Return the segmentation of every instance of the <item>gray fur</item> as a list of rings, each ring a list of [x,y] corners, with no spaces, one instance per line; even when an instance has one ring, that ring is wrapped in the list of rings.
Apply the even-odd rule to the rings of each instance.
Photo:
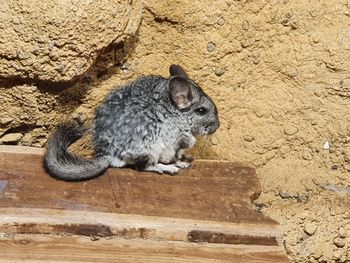
[[[59,179],[71,181],[85,180],[98,176],[111,166],[116,167],[130,166],[143,171],[152,171],[160,173],[176,174],[180,168],[187,168],[189,163],[179,162],[183,155],[183,150],[193,147],[196,141],[194,136],[212,134],[220,126],[216,107],[212,101],[195,82],[189,79],[186,72],[179,65],[172,65],[169,69],[171,76],[167,78],[156,76],[146,76],[139,79],[111,92],[100,106],[96,109],[93,137],[95,156],[91,161],[72,154],[67,150],[70,144],[83,136],[85,129],[78,123],[62,124],[50,140],[48,144],[45,159],[45,166],[50,174]]]

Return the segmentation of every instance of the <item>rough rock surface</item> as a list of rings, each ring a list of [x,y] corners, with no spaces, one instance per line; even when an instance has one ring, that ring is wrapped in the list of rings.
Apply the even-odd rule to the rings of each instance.
[[[93,63],[100,52],[110,44],[121,41],[126,35],[135,33],[141,17],[141,1],[131,1],[127,0],[111,1],[106,0],[98,1],[66,1],[45,0],[27,1],[7,0],[9,1],[1,1],[0,10],[0,28],[1,32],[0,47],[0,78],[29,79],[54,82],[70,81],[84,74]]]
[[[8,84],[0,89],[0,136],[16,133],[24,134],[17,144],[44,146],[48,137],[59,121],[79,114],[90,120],[96,106],[112,88],[144,74],[156,74],[167,75],[168,64],[175,63],[182,64],[192,76],[217,103],[222,125],[217,133],[209,138],[200,139],[194,153],[197,157],[225,159],[248,163],[256,167],[262,183],[263,193],[257,202],[258,208],[281,223],[285,234],[285,247],[292,262],[350,262],[350,190],[350,0],[312,1],[231,1],[223,0],[165,1],[145,0],[141,24],[136,35],[128,37],[123,42],[104,51],[77,84],[59,92],[53,84],[44,88],[38,83],[24,80],[23,84]],[[92,152],[87,138],[75,147],[86,155]],[[13,76],[26,78],[22,71],[15,70]],[[109,16],[110,9],[99,10],[99,15]],[[53,80],[51,72],[41,79]],[[13,61],[20,64],[16,56]]]

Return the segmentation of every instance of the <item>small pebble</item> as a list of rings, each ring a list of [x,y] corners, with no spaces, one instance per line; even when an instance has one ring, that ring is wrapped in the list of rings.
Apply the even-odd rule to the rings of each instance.
[[[341,248],[345,246],[345,241],[343,239],[339,238],[335,238],[333,241],[333,242],[337,247],[341,247]]]
[[[287,125],[284,129],[284,133],[287,135],[293,135],[297,133],[298,132],[298,128],[295,127],[290,125]]]
[[[334,164],[335,165],[332,165],[331,169],[333,170],[337,170],[338,168],[338,166]]]
[[[293,197],[290,193],[286,192],[279,192],[279,195],[283,198],[293,198]]]
[[[223,69],[218,68],[214,68],[214,71],[215,75],[219,77],[223,75],[225,72]]]
[[[212,145],[217,145],[219,142],[218,138],[214,135],[212,137],[211,135],[210,141]]]
[[[208,42],[207,47],[207,51],[209,52],[213,52],[214,51],[216,47],[215,43],[212,42]]]
[[[304,226],[304,230],[307,234],[312,235],[314,234],[317,228],[317,225],[316,224],[311,222],[307,222]]]
[[[329,141],[326,141],[323,146],[324,151],[325,150],[329,150],[331,147],[331,145]]]
[[[304,150],[302,153],[302,158],[305,160],[312,160],[313,158],[312,153],[308,150]]]
[[[14,119],[10,117],[5,117],[0,119],[0,123],[4,125],[11,123]]]
[[[251,136],[249,135],[244,135],[243,137],[244,141],[251,142],[255,139]]]
[[[292,16],[292,12],[287,12],[285,15],[286,18],[291,18]]]
[[[31,86],[31,88],[30,88],[32,92],[34,92],[38,90],[37,86],[33,86],[35,85]]]
[[[15,143],[19,141],[23,136],[23,134],[19,133],[7,133],[9,134],[5,134],[0,140],[0,142],[7,143]]]
[[[128,73],[133,71],[132,66],[128,63],[123,63],[125,64],[121,65],[121,70],[122,68],[123,72]]]
[[[288,26],[289,25],[289,21],[286,17],[286,19],[283,19],[281,22],[282,25],[284,26]]]
[[[339,237],[344,238],[348,237],[347,236],[347,235],[346,231],[344,227],[340,227],[338,231],[339,235]]]
[[[346,193],[350,192],[350,190],[348,190],[348,187],[340,186],[342,185],[328,184],[322,184],[320,185],[323,189],[336,192],[341,193]]]
[[[222,26],[226,23],[225,22],[224,18],[220,17],[217,22],[218,25]]]
[[[286,72],[288,76],[293,78],[297,76],[298,74],[298,72],[296,68],[294,67],[288,67],[286,71]]]
[[[246,19],[244,22],[243,20],[242,27],[244,30],[248,30],[249,28],[249,23]]]

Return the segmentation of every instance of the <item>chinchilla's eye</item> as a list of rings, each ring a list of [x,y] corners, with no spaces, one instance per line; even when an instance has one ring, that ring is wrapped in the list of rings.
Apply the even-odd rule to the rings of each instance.
[[[203,107],[202,107],[195,109],[195,112],[200,115],[205,115],[207,113],[207,109]]]

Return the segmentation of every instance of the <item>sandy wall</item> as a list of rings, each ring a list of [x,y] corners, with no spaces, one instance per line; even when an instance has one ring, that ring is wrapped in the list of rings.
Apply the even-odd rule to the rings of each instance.
[[[197,157],[224,159],[248,163],[256,168],[262,182],[263,192],[257,203],[258,208],[281,223],[285,234],[285,247],[292,262],[350,262],[350,26],[350,0],[312,1],[230,1],[226,0],[162,1],[149,0],[137,1],[78,1],[73,8],[69,1],[60,1],[60,7],[50,0],[40,1],[41,5],[29,5],[24,1],[9,1],[0,7],[0,93],[0,143],[43,147],[49,135],[60,121],[78,115],[90,120],[96,107],[110,90],[141,75],[154,74],[167,75],[169,63],[182,64],[190,74],[217,103],[222,126],[212,138],[201,139],[193,152]],[[88,138],[76,147],[84,153],[89,154],[91,150]]]

